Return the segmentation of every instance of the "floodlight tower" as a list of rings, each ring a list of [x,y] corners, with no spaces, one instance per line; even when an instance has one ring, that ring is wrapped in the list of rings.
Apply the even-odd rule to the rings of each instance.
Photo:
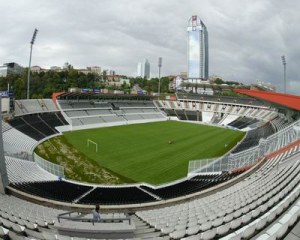
[[[30,97],[30,71],[31,65],[32,51],[33,45],[35,41],[36,36],[38,31],[39,30],[35,28],[32,38],[31,42],[30,43],[30,54],[29,63],[28,72],[27,87],[27,99],[31,98]]]
[[[161,82],[161,73],[162,61],[162,57],[159,57],[158,60],[158,75],[159,79],[158,92],[158,96],[160,96],[160,90],[161,86],[159,85],[161,85],[160,80]]]
[[[284,72],[283,76],[284,84],[284,92],[286,95],[286,65],[287,65],[285,56],[283,56],[285,55],[281,56],[283,66],[284,70],[283,68]]]

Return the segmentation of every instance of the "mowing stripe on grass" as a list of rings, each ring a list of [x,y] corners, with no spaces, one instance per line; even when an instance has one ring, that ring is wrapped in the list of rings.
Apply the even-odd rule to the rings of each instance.
[[[182,122],[169,121],[160,122],[111,127],[68,132],[64,134],[65,137],[70,144],[100,165],[120,175],[138,182],[146,182],[154,184],[159,184],[175,180],[186,176],[188,167],[188,163],[190,160],[211,158],[223,155],[233,147],[242,139],[245,133],[238,131],[216,127]],[[98,153],[93,149],[86,146],[87,138],[98,144]]]

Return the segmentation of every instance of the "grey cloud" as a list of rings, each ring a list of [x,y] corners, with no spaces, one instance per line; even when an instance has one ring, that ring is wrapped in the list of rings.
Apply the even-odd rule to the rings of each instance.
[[[39,31],[34,49],[33,64],[48,67],[54,65],[62,65],[66,60],[77,67],[84,67],[92,65],[100,65],[101,67],[115,69],[117,73],[135,75],[137,62],[147,57],[151,64],[152,77],[157,75],[157,57],[163,57],[163,75],[175,75],[187,69],[186,58],[186,27],[189,17],[195,14],[199,15],[208,28],[210,49],[210,75],[216,74],[222,76],[227,80],[241,81],[246,83],[258,80],[274,83],[279,90],[283,90],[281,55],[286,55],[288,64],[289,93],[300,94],[298,67],[300,54],[298,40],[300,36],[299,17],[300,4],[296,1],[248,0],[243,1],[235,0],[205,0],[201,1],[187,0],[100,0],[75,0],[71,1],[63,0],[42,1],[36,0],[19,1],[15,0],[10,1],[0,0],[1,9],[5,9],[1,17],[2,22],[0,42],[0,55],[3,62],[15,61],[27,66],[29,51],[29,42],[34,28],[38,27]]]

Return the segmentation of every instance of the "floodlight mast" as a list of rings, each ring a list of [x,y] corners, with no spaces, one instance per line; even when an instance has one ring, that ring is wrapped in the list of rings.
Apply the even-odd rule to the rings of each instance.
[[[283,76],[284,84],[284,92],[286,95],[286,65],[287,65],[285,56],[283,56],[285,55],[281,56],[283,66],[284,70],[283,68],[284,72]]]
[[[162,57],[159,57],[158,60],[158,75],[159,79],[158,90],[158,96],[160,96],[160,93],[161,89],[160,91],[161,85],[161,73],[162,61]]]
[[[37,35],[38,29],[35,28],[32,38],[31,42],[30,43],[30,54],[29,63],[28,72],[27,87],[27,99],[31,98],[30,97],[30,74],[31,64],[32,52],[32,48],[33,46]]]

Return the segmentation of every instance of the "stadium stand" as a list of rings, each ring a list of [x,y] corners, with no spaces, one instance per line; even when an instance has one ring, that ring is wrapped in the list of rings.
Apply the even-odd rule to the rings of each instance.
[[[213,118],[214,114],[213,112],[204,112],[206,111],[202,112],[202,122],[206,123],[210,123]]]
[[[15,128],[16,129],[33,138],[36,140],[39,140],[46,137],[46,135],[45,135],[34,128],[28,124],[23,120],[22,115],[21,117],[15,118],[9,121],[9,124]]]
[[[161,231],[162,236],[168,235],[173,239],[208,239],[219,238],[229,239],[234,236],[237,239],[247,239],[251,237],[255,231],[261,229],[268,224],[272,223],[288,206],[290,206],[299,195],[300,191],[299,183],[300,179],[299,170],[300,172],[299,158],[284,163],[271,170],[266,174],[262,174],[263,167],[254,174],[235,185],[210,196],[163,208],[136,212],[136,215],[156,229]],[[254,220],[256,224],[252,227]]]
[[[284,119],[284,117],[281,117],[279,116],[277,117],[271,121],[271,123],[273,127],[276,131],[279,131],[287,127],[290,123],[288,120]]]
[[[217,96],[217,97],[213,95],[212,96],[208,95],[203,95],[188,93],[177,93],[176,95],[178,100],[199,100],[213,102],[229,103],[234,104],[250,105],[263,106],[270,106],[265,103],[254,98],[246,97],[239,97],[221,96]]]
[[[9,182],[13,184],[17,183],[30,182],[50,181],[57,180],[57,176],[53,175],[39,167],[36,163],[31,161],[18,159],[13,157],[7,156],[5,157],[7,166]]]
[[[161,199],[168,199],[186,195],[189,194],[202,191],[208,188],[229,180],[234,177],[238,175],[236,174],[230,174],[227,172],[225,172],[219,175],[217,174],[207,175],[199,175],[190,179],[184,181],[179,183],[175,184],[169,186],[161,187],[154,189],[150,187],[146,186],[141,186],[141,188],[156,195],[157,196]]]
[[[145,102],[129,101],[116,101],[111,100],[107,102],[102,102],[98,104],[92,101],[77,101],[73,102],[64,100],[59,100],[58,102],[61,107],[66,118],[69,118],[71,123],[73,127],[88,126],[101,126],[102,124],[113,123],[113,124],[118,123],[122,124],[134,122],[162,120],[167,119],[155,106],[152,101]]]
[[[257,122],[257,120],[255,119],[253,119],[245,117],[241,117],[239,118],[228,124],[228,125],[238,129],[242,129],[247,127],[248,126]]]
[[[46,137],[54,134],[59,132],[55,129],[56,126],[60,126],[68,124],[67,123],[59,112],[51,112],[47,113],[43,113],[23,115],[23,116],[16,117],[8,121],[8,123],[16,129],[22,132],[32,138],[38,141]]]
[[[187,117],[187,120],[192,121],[201,121],[201,116],[199,112],[200,111],[190,111],[186,110],[185,113]]]
[[[286,146],[298,140],[298,131],[300,122],[299,120],[291,124],[284,129],[278,132],[271,135],[264,140],[262,138],[257,146],[253,146],[240,152],[232,153],[227,154],[219,158],[214,159],[207,161],[200,160],[190,161],[189,167],[189,172],[200,172],[205,173],[214,172],[229,171],[232,169],[244,166],[252,166],[262,157],[266,154],[268,154]]]
[[[245,127],[259,121],[267,122],[275,118],[278,114],[276,110],[262,106],[258,105],[243,105],[235,103],[225,103],[220,102],[215,97],[214,102],[206,102],[200,99],[196,100],[188,100],[174,101],[162,100],[156,101],[156,105],[162,110],[165,111],[168,116],[175,116],[181,120],[189,120],[186,113],[189,112],[189,115],[198,115],[198,118],[193,117],[192,119],[197,119],[203,122],[207,123],[211,123],[219,125],[227,125],[232,122],[244,119],[249,119],[249,124],[242,125]],[[250,123],[250,119],[254,121]]]
[[[7,123],[3,121],[2,122],[2,133],[3,133],[11,129],[13,128]]]
[[[296,199],[294,188],[298,183],[298,196],[300,192],[299,184],[300,180],[299,173],[300,169],[298,153],[299,153],[299,143],[285,149],[274,153],[268,157],[264,165],[244,180],[233,186],[210,196],[166,207],[162,207],[156,210],[139,211],[135,214],[152,226],[148,229],[156,229],[155,234],[161,237],[168,237],[176,239],[184,237],[193,239],[208,234],[218,238],[232,236],[248,237],[253,235],[254,233],[260,235],[271,234],[268,230],[274,222],[275,218],[279,213],[274,217],[267,209],[270,209],[270,206],[282,212],[295,202],[289,199],[289,204],[280,204],[281,199],[288,199],[290,194],[294,194],[294,200]],[[80,192],[78,187],[74,188],[68,184],[58,181],[54,181],[57,185],[61,184],[65,187],[55,187],[61,189],[68,189],[66,195],[67,202],[73,201],[84,192],[88,192],[91,188]],[[253,231],[253,226],[265,216],[261,214],[269,215],[271,214],[270,221],[265,224],[267,228],[262,229],[263,231],[258,232],[259,228]],[[49,194],[48,189],[55,191],[58,196],[63,194],[58,190],[54,190],[51,180],[51,186],[44,188],[44,182],[39,182],[43,187],[37,187],[38,191],[43,188],[43,194]],[[95,203],[95,196],[102,193],[104,197],[109,192],[104,192],[100,189],[96,188],[95,192],[88,197]],[[154,218],[150,221],[139,213],[151,212],[152,216],[157,211],[159,218]],[[123,192],[108,194],[113,199],[115,195],[122,197],[129,191],[125,188]],[[174,222],[170,222],[172,218],[166,213],[172,213],[174,218]],[[193,179],[196,181],[201,180],[201,176]],[[206,180],[213,179],[213,176],[208,176]],[[276,202],[280,202],[279,203],[277,208]],[[14,170],[17,175],[21,175]],[[164,221],[168,221],[166,226]],[[192,213],[197,216],[191,216]],[[296,158],[290,159],[291,156]],[[31,175],[30,171],[27,175]],[[131,194],[131,197],[136,194]],[[27,161],[22,161],[25,162],[32,163]],[[33,169],[34,172],[38,171]]]
[[[0,236],[6,239],[25,239],[26,237],[30,238],[39,239],[45,239],[43,236],[43,231],[50,231],[49,227],[54,224],[58,214],[62,213],[63,211],[52,208],[46,207],[36,204],[28,202],[12,196],[0,194],[0,223],[3,225],[2,230],[2,235],[0,229]]]
[[[55,127],[63,125],[68,125],[68,123],[64,118],[60,112],[56,112],[54,113],[47,113],[39,114],[39,117],[51,127],[51,128],[55,129]]]
[[[71,183],[64,181],[50,181],[36,182],[38,181],[30,182],[26,182],[22,181],[24,182],[12,183],[13,187],[24,192],[30,193],[31,194],[37,196],[43,197],[47,199],[51,199],[60,201],[65,202],[72,202],[74,201],[85,193],[92,189],[94,187]]]
[[[299,183],[299,163],[288,160],[288,156],[297,150],[299,146],[287,150],[288,154],[280,162],[272,163],[277,156],[276,155],[269,159],[262,168],[259,169],[249,177],[235,185],[224,190],[207,197],[191,200],[181,204],[174,204],[168,207],[161,207],[155,210],[138,211],[132,218],[142,227],[136,232],[136,237],[142,238],[169,239],[169,238],[176,239],[182,238],[189,239],[210,239],[214,238],[235,239],[247,239],[253,236],[259,238],[274,236],[283,236],[288,230],[287,226],[293,226],[297,219],[295,216],[299,216],[297,198],[300,192]],[[46,218],[41,221],[37,219],[25,217],[26,224],[23,219],[10,213],[2,215],[7,217],[6,221],[1,220],[5,231],[11,240],[18,236],[25,236],[43,239],[54,238],[58,239],[67,238],[58,234],[54,228],[46,228],[45,221],[51,222],[51,218]],[[143,215],[145,212],[151,215],[151,220]],[[151,225],[143,225],[139,218]],[[30,227],[39,229],[31,231]],[[142,231],[145,235],[139,235]],[[172,217],[168,216],[171,212]],[[52,210],[54,213],[58,210]],[[298,188],[295,187],[297,182]],[[277,224],[275,228],[273,226]]]
[[[32,99],[28,100],[15,100],[15,116],[19,116],[21,115],[37,113],[46,112],[58,111],[58,109],[52,99]]]
[[[8,130],[4,131],[3,134],[4,151],[6,152],[10,152],[12,146],[17,152],[25,152],[30,153],[32,152],[34,147],[37,143],[38,142],[34,139],[21,132],[16,129],[11,127],[8,129],[7,126],[9,124],[3,124],[4,128]]]
[[[133,204],[173,198],[187,195],[195,192],[199,192],[208,188],[229,180],[239,174],[241,172],[230,174],[225,172],[220,175],[200,175],[176,184],[155,188],[146,186],[136,187],[96,187],[90,192],[92,188],[88,188],[83,185],[79,185],[72,182],[66,182],[62,180],[52,181],[58,178],[51,174],[50,173],[47,181],[43,181],[42,175],[44,170],[40,169],[36,164],[31,162],[20,160],[24,166],[25,173],[20,173],[20,169],[18,169],[18,163],[16,159],[8,158],[9,174],[12,180],[12,187],[27,193],[50,199],[66,202],[72,202],[78,199],[78,203],[89,204],[106,204],[110,205]],[[37,172],[31,176],[29,171],[25,171],[32,166]],[[63,188],[67,188],[68,193],[62,194]],[[18,175],[20,180],[15,180]],[[22,177],[25,181],[21,181]],[[80,198],[83,194],[84,198]]]
[[[291,147],[270,155],[264,165],[244,180],[234,185],[205,197],[189,200],[183,203],[175,203],[169,206],[148,210],[137,211],[131,218],[138,225],[134,236],[143,239],[179,239],[183,238],[188,239],[232,239],[247,239],[252,238],[267,239],[271,236],[284,236],[288,231],[288,226],[294,226],[299,215],[299,201],[296,200],[300,194],[299,155],[294,154],[299,151],[299,143]],[[51,226],[55,221],[58,214],[62,211],[37,205],[11,196],[0,194],[0,209],[2,232],[9,239],[24,237],[43,239],[72,239],[61,235]],[[70,199],[75,199],[79,194],[71,193]],[[292,159],[289,157],[295,155]]]
[[[234,149],[231,156],[223,163],[231,169],[218,174],[202,174],[174,183],[156,187],[144,184],[140,185],[115,187],[90,186],[61,179],[43,170],[34,162],[19,159],[14,157],[5,156],[10,184],[8,188],[9,193],[23,192],[32,198],[41,197],[47,202],[53,200],[60,201],[71,207],[81,204],[92,204],[113,205],[117,209],[125,204],[133,204],[141,210],[133,209],[131,219],[137,227],[133,239],[286,239],[299,239],[300,220],[300,158],[299,127],[265,103],[254,99],[222,97],[216,100],[214,96],[202,96],[190,94],[178,94],[178,101],[159,101],[155,103],[169,115],[190,121],[197,121],[230,126],[248,131],[242,143]],[[63,116],[67,116],[78,126],[121,121],[137,121],[141,119],[165,119],[164,115],[150,102],[111,101],[109,102],[61,100],[62,114],[52,112],[52,101],[36,100],[30,103],[23,100],[16,103],[19,117],[4,123],[2,129],[4,145],[11,145],[23,151],[31,152],[34,145],[40,140],[57,132],[55,127],[68,124]],[[74,237],[61,235],[53,226],[57,216],[63,211],[27,202],[12,196],[0,194],[0,239],[79,239]],[[253,161],[248,167],[247,152],[251,151],[259,153],[251,155]],[[229,163],[235,156],[240,156],[238,165]],[[251,168],[258,159],[263,161]],[[35,114],[35,106],[41,113]],[[120,217],[124,213],[114,213]],[[260,147],[260,139],[263,143]]]
[[[119,108],[131,108],[129,107],[133,108],[137,108],[150,107],[154,107],[153,102],[151,101],[145,102],[135,101],[137,102],[131,101],[133,102],[114,102],[112,103],[114,107]]]
[[[106,102],[88,101],[82,100],[78,101],[64,100],[59,100],[58,102],[60,106],[60,108],[64,110],[81,109],[87,109],[100,108],[98,109],[105,108],[110,108],[112,107],[110,103]]]
[[[126,204],[132,204],[148,202],[157,200],[155,198],[137,187],[119,187],[113,188],[97,187],[92,191],[81,199],[80,199],[78,203],[89,204],[100,204],[104,205],[109,204],[107,205]]]
[[[271,123],[266,123],[266,124],[262,126],[249,131],[248,131],[246,136],[243,140],[232,152],[232,153],[236,153],[255,146],[259,144],[260,139],[265,139],[274,133]]]

